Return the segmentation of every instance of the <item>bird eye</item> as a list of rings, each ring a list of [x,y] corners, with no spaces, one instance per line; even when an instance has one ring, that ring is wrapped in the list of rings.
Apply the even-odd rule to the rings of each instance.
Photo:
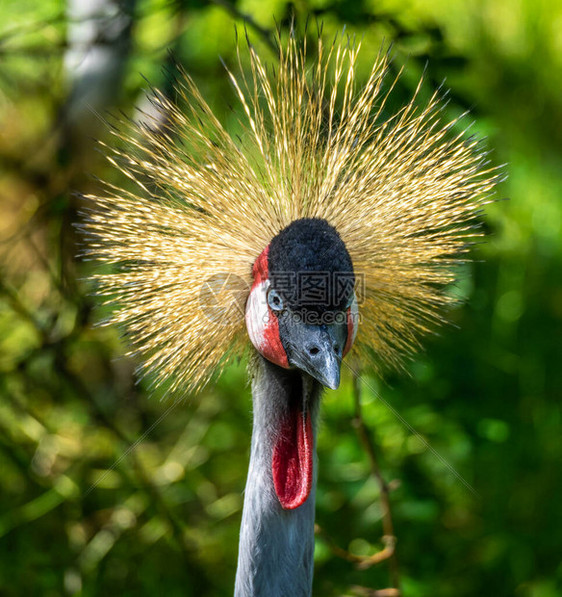
[[[283,300],[280,294],[274,289],[269,289],[267,296],[267,301],[270,308],[274,311],[279,311],[283,310]]]

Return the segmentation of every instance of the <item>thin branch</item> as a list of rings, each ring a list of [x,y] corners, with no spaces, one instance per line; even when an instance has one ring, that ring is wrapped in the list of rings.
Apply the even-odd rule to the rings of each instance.
[[[242,12],[234,5],[226,0],[210,0],[210,2],[224,9],[228,12],[235,18],[242,20],[249,26],[257,32],[260,36],[274,52],[277,52],[277,47],[273,38],[273,32],[257,23],[250,14]]]
[[[315,524],[315,533],[323,539],[332,553],[338,557],[345,560],[356,564],[358,569],[364,570],[383,561],[388,559],[393,555],[395,546],[395,537],[384,536],[382,540],[385,547],[381,550],[369,556],[362,556],[354,554],[338,546],[328,534],[317,524]]]
[[[400,594],[400,580],[398,562],[394,547],[396,540],[392,518],[389,493],[390,494],[389,486],[382,476],[376,452],[374,436],[366,424],[362,414],[361,399],[361,385],[360,374],[356,368],[353,369],[353,381],[354,415],[353,424],[357,431],[360,440],[364,447],[368,457],[370,465],[371,473],[376,480],[379,486],[383,512],[382,521],[384,535],[383,542],[390,542],[392,546],[392,553],[388,556],[391,581],[398,596]]]
[[[32,325],[44,343],[47,343],[49,338],[49,331],[48,329],[23,302],[17,290],[15,289],[4,280],[0,271],[0,294],[4,295],[8,301],[13,311],[19,315],[25,320]]]
[[[394,588],[376,589],[372,589],[365,587],[355,585],[351,587],[351,591],[353,591],[353,594],[359,597],[400,597],[401,593],[399,589]]]

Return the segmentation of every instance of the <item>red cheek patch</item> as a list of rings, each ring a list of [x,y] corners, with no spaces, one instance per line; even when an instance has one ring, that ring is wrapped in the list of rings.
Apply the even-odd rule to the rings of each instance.
[[[269,319],[264,329],[262,354],[265,358],[282,367],[289,368],[288,358],[280,339],[278,318],[273,314],[272,310],[268,307]]]
[[[342,356],[345,356],[349,351],[353,345],[355,329],[355,323],[351,307],[349,307],[346,312],[347,320],[347,338],[345,346],[343,352]]]
[[[254,280],[253,284],[252,289],[262,282],[266,281],[269,277],[268,268],[268,258],[269,246],[267,246],[257,259],[254,264],[252,269],[252,273]]]

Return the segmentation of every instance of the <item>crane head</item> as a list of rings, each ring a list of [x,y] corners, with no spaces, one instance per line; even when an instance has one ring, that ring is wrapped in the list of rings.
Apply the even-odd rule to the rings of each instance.
[[[282,368],[300,370],[303,374],[301,388],[282,408],[283,414],[277,424],[277,432],[273,434],[272,478],[279,502],[284,509],[294,509],[305,503],[312,489],[313,434],[310,399],[311,377],[324,386],[334,389],[339,385],[341,360],[350,349],[355,337],[357,326],[357,300],[355,294],[355,278],[352,262],[344,243],[334,227],[325,220],[317,218],[302,218],[294,221],[275,236],[257,259],[253,267],[254,282],[246,306],[246,323],[251,341],[262,356]]]
[[[295,368],[305,372],[324,386],[334,389],[339,385],[341,360],[352,346],[357,330],[357,300],[355,294],[355,277],[350,256],[335,228],[321,218],[303,218],[293,222],[274,237],[256,261],[253,268],[254,283],[246,306],[246,323],[251,341],[260,354],[270,361],[284,368]]]

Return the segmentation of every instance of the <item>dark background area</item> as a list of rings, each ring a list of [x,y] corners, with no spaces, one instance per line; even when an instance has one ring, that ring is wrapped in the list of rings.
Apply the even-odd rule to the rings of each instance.
[[[99,190],[95,177],[115,179],[93,138],[107,137],[106,115],[145,109],[147,82],[166,91],[175,60],[185,66],[223,122],[236,122],[238,106],[220,59],[233,68],[236,63],[235,24],[242,33],[246,16],[248,34],[272,63],[276,55],[268,49],[276,23],[287,24],[293,13],[301,30],[307,15],[323,20],[327,39],[346,24],[348,32],[364,38],[361,63],[365,76],[381,44],[393,42],[394,68],[407,65],[394,100],[396,108],[411,95],[426,66],[426,93],[446,80],[450,101],[444,113],[450,119],[469,107],[475,133],[486,137],[493,165],[506,164],[507,181],[498,186],[499,201],[486,208],[486,241],[473,251],[474,262],[463,267],[456,290],[466,301],[447,315],[453,324],[426,340],[426,351],[408,366],[411,376],[389,376],[382,382],[366,370],[362,396],[363,417],[375,439],[383,476],[389,483],[401,583],[405,596],[489,596],[553,597],[562,594],[561,352],[562,324],[562,7],[557,0],[505,0],[384,2],[251,0],[242,1],[86,0],[32,2],[28,0],[0,4],[0,594],[5,595],[168,595],[219,596],[232,594],[251,429],[251,402],[244,361],[228,369],[216,384],[174,406],[135,383],[133,364],[116,329],[94,327],[104,316],[91,295],[93,264],[77,258],[78,193]],[[380,589],[390,585],[388,562],[363,570],[335,554],[330,542],[359,556],[382,549],[381,494],[353,424],[353,381],[345,376],[340,390],[325,395],[319,444],[320,472],[316,520],[324,532],[317,538],[315,596],[363,595],[356,586]],[[477,497],[384,404],[389,403],[476,491]]]

